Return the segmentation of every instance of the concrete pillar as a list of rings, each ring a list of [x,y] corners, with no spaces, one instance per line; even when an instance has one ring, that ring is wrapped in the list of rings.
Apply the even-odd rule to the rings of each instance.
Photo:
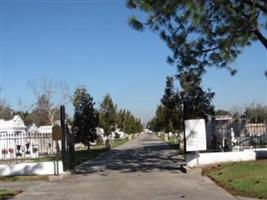
[[[128,136],[128,140],[131,141],[132,139],[132,135],[130,133]]]

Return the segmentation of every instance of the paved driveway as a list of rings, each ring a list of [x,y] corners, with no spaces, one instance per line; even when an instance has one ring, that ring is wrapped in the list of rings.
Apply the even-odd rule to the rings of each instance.
[[[207,178],[199,175],[187,175],[182,173],[179,169],[179,159],[176,154],[176,151],[171,149],[155,135],[142,135],[140,137],[121,146],[116,149],[106,153],[94,160],[83,164],[77,168],[78,174],[61,181],[53,182],[45,182],[29,188],[15,199],[26,200],[72,200],[76,199],[81,200],[161,200],[176,200],[180,199],[201,200],[232,200],[237,199],[218,187]]]

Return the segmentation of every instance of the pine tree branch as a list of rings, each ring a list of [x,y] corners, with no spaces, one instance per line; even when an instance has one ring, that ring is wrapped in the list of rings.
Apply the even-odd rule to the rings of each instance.
[[[253,30],[252,31],[252,32],[264,46],[267,50],[267,39],[257,28],[257,27]],[[241,12],[241,15],[245,18],[243,19],[245,19],[249,21],[250,19],[250,17],[244,13]],[[254,2],[253,2],[249,0],[243,0],[249,3],[251,4],[249,5],[255,5],[258,3]],[[240,11],[235,8],[235,7],[230,4],[233,10],[237,13],[239,13]],[[267,14],[267,10],[266,8],[266,12],[263,10],[261,10]],[[256,17],[256,19],[258,18],[259,14],[259,12]],[[253,25],[256,26],[256,24]]]
[[[219,44],[218,46],[211,48],[202,50],[201,53],[206,53],[217,49],[221,46]]]
[[[256,2],[256,0],[252,1],[253,0],[243,0],[245,4],[247,4],[251,6],[254,6],[258,8],[263,12],[266,14],[267,14],[267,7],[263,5]]]

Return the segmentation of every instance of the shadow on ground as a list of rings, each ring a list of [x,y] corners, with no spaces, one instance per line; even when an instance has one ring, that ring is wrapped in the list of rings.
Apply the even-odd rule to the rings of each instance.
[[[93,160],[84,163],[76,168],[76,173],[82,174],[95,173],[101,173],[103,176],[103,172],[112,171],[117,171],[122,173],[141,172],[150,172],[155,170],[160,171],[180,171],[180,164],[183,160],[179,156],[177,150],[171,149],[170,146],[157,140],[148,140],[150,141],[142,140],[142,146],[138,148],[118,150],[114,150],[107,152]]]

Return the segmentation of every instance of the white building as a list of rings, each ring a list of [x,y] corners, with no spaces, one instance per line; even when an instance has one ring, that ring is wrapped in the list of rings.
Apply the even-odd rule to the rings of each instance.
[[[14,119],[9,120],[5,121],[7,120],[0,119],[0,133],[5,132],[10,134],[11,133],[25,133],[26,131],[26,127],[23,121],[19,115],[16,115],[12,118]]]
[[[46,155],[52,153],[54,149],[56,149],[57,144],[53,144],[52,137],[52,126],[40,126],[39,128],[34,124],[28,127],[26,127],[23,121],[20,116],[16,115],[13,119],[7,121],[5,120],[0,120],[0,159],[24,158],[33,157],[37,157],[42,154]]]
[[[20,116],[16,115],[13,119],[9,120],[0,120],[0,152],[1,150],[0,158],[4,158],[9,157],[9,158],[15,155],[17,148],[18,145],[23,145],[27,142],[25,138],[26,138],[27,133],[26,131],[26,127],[23,121]]]
[[[45,134],[52,134],[52,126],[48,126],[50,125],[46,126],[40,126],[38,129],[38,133]]]

